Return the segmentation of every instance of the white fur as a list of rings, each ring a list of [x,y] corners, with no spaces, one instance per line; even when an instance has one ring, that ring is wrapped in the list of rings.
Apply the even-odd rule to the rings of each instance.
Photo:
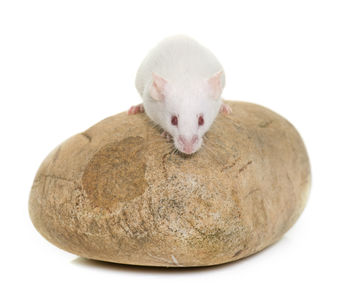
[[[214,55],[207,49],[203,47],[192,39],[185,36],[174,36],[164,40],[153,49],[143,61],[137,73],[135,84],[138,91],[142,97],[145,111],[149,117],[166,131],[173,136],[175,147],[183,152],[183,147],[178,139],[180,135],[189,140],[195,135],[200,139],[193,146],[193,152],[197,151],[200,147],[202,142],[202,136],[208,131],[219,111],[221,104],[221,91],[224,87],[225,83],[225,76],[222,67]],[[166,82],[161,92],[164,96],[160,101],[158,97],[151,96],[151,89],[154,88],[154,75],[161,76]],[[219,84],[221,84],[219,91],[219,96],[213,96],[214,89],[210,83],[216,81],[208,81],[216,75],[220,75]],[[174,115],[178,116],[178,126],[173,126],[170,118]],[[198,118],[202,114],[204,118],[204,126],[198,126]]]

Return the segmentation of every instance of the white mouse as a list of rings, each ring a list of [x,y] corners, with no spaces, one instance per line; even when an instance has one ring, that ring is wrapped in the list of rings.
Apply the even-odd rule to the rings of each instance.
[[[165,39],[161,42],[149,53],[140,66],[136,76],[136,87],[144,102],[129,109],[128,114],[133,114],[145,111],[149,118],[163,129],[165,134],[172,137],[176,148],[186,154],[192,154],[199,150],[203,141],[202,137],[209,129],[220,111],[226,114],[231,112],[230,107],[222,103],[221,94],[225,84],[225,75],[221,65],[213,54],[194,40],[185,36],[176,36]]]

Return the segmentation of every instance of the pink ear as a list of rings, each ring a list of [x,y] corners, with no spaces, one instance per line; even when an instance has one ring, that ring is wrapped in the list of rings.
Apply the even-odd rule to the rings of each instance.
[[[163,100],[164,98],[164,94],[165,86],[167,83],[167,81],[165,79],[158,75],[154,73],[152,73],[153,80],[152,85],[150,89],[150,94],[153,99],[158,100]]]
[[[211,93],[214,99],[218,99],[220,96],[223,88],[222,85],[222,80],[223,72],[222,70],[218,72],[217,72],[211,77],[208,79],[208,83],[211,89],[212,89],[212,93]]]

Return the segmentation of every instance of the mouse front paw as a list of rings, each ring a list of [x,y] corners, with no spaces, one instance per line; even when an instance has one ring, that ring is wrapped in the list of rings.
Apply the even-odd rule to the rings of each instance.
[[[220,108],[220,112],[226,115],[227,115],[233,112],[232,111],[232,110],[230,106],[226,104],[222,103],[221,107]]]
[[[138,113],[142,113],[144,112],[144,108],[143,104],[139,104],[134,106],[133,107],[132,105],[128,111],[128,115],[136,114]]]
[[[161,134],[162,137],[166,138],[167,141],[171,141],[172,136],[167,132],[165,131],[164,130]]]

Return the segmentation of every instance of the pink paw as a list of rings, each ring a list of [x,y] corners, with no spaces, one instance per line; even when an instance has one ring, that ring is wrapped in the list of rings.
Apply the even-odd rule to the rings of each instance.
[[[232,110],[230,106],[226,104],[222,103],[221,107],[220,108],[220,112],[226,115],[227,115],[233,112],[232,111]]]
[[[167,141],[170,141],[172,137],[168,132],[164,131],[161,133],[162,138],[163,137],[166,138]]]
[[[143,104],[139,104],[134,106],[133,107],[132,105],[128,111],[128,115],[140,113],[144,112],[144,109]]]

